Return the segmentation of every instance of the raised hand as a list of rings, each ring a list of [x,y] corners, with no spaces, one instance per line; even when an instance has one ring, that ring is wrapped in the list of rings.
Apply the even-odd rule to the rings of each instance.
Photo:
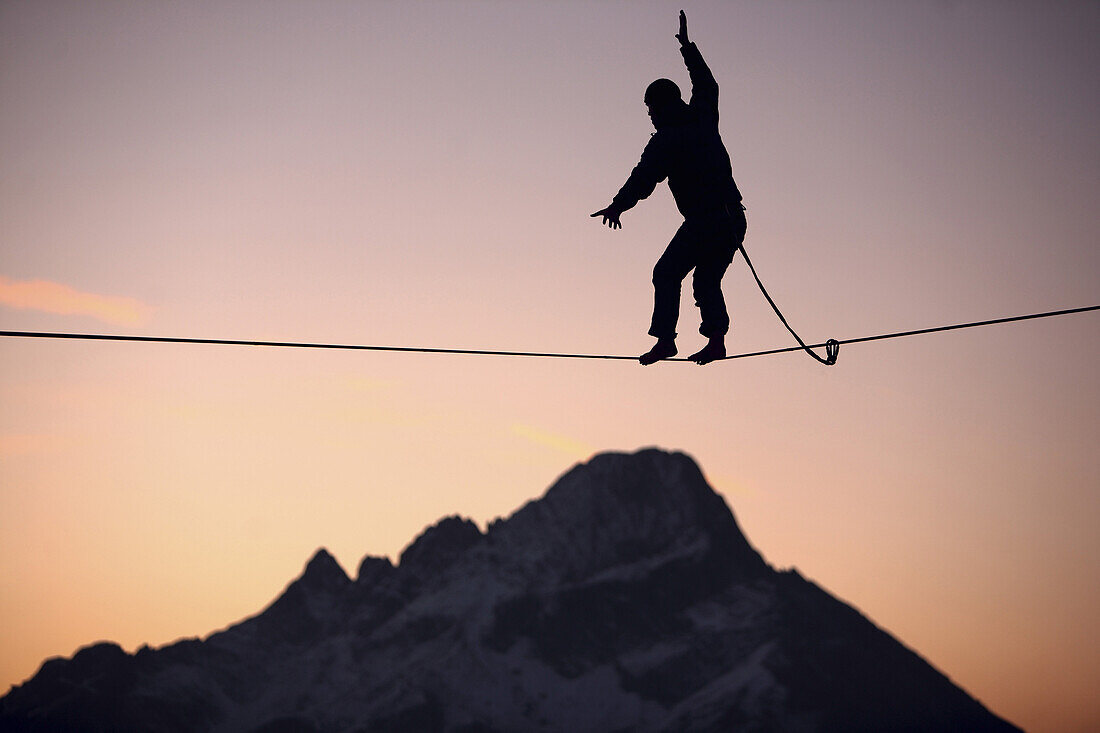
[[[686,16],[682,9],[679,14],[679,31],[676,36],[680,43],[685,46],[690,43],[688,36]]]

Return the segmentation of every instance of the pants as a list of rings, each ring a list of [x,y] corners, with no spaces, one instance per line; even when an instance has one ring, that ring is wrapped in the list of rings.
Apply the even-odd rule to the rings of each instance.
[[[676,233],[654,268],[653,274],[654,296],[654,307],[649,334],[660,339],[675,337],[680,305],[681,282],[694,268],[693,291],[695,302],[701,313],[700,333],[709,338],[723,336],[728,332],[730,323],[721,289],[721,281],[737,250],[744,241],[747,225],[743,209],[739,205],[730,207],[733,211],[712,217],[686,220]]]

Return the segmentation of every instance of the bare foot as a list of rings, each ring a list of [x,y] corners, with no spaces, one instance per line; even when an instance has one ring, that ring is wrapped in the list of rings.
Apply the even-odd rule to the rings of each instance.
[[[726,355],[725,345],[723,340],[713,340],[712,338],[704,348],[689,357],[690,360],[700,365],[706,364],[716,360],[724,359]]]
[[[661,360],[669,358],[674,356],[678,353],[674,341],[669,340],[659,339],[651,350],[640,356],[638,361],[643,365],[649,365]]]

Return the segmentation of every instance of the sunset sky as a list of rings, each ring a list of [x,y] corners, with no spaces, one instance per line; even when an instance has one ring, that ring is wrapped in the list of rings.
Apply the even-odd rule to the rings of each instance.
[[[1094,313],[844,347],[834,368],[791,354],[706,365],[297,350],[0,338],[0,692],[32,675],[42,660],[106,638],[132,649],[205,634],[262,609],[323,545],[353,574],[363,555],[396,555],[425,525],[454,512],[484,524],[541,494],[566,468],[598,451],[658,446],[691,453],[769,563],[798,570],[869,616],[993,710],[1031,732],[1100,731],[1100,379],[1100,314]],[[675,37],[679,2],[72,2],[0,1],[0,329],[622,354],[647,350],[652,266],[681,220],[665,185],[623,217],[623,230],[609,231],[587,215],[609,204],[650,136],[642,92],[658,76],[689,84]],[[747,250],[792,325],[814,342],[1100,303],[1100,6],[1097,2],[762,0],[685,4],[690,31],[721,86],[721,128],[748,211]],[[790,341],[738,257],[725,279],[733,353],[788,345]],[[698,312],[686,296],[679,325],[682,354],[699,347]]]

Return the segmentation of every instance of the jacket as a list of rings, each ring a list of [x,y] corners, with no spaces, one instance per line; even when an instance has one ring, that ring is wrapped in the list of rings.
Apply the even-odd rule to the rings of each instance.
[[[678,209],[686,220],[726,213],[727,207],[740,206],[741,195],[733,179],[730,159],[718,131],[718,84],[694,43],[690,43],[680,48],[688,70],[692,86],[690,102],[680,106],[669,123],[661,126],[652,135],[632,173],[611,203],[618,211],[626,211],[651,194],[658,183],[667,179]]]

